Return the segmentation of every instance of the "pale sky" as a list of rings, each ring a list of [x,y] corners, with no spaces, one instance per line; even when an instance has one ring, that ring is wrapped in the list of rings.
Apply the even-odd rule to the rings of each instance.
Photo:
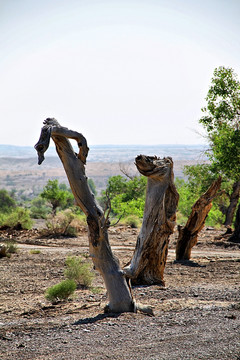
[[[0,105],[1,121],[0,144],[25,145],[34,145],[38,140],[43,120],[48,117],[54,117],[64,126],[82,133],[87,139],[89,144],[199,144],[205,142],[198,132],[203,130],[198,123],[214,69],[219,66],[232,67],[240,77],[240,0],[234,0],[105,0],[0,0]]]

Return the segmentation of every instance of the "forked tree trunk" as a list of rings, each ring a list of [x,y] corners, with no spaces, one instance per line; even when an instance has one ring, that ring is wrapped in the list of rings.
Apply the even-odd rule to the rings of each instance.
[[[192,247],[196,245],[199,232],[204,228],[205,221],[212,206],[212,200],[216,195],[221,186],[221,176],[216,181],[214,181],[207,191],[199,198],[193,206],[191,213],[185,226],[183,227],[179,226],[178,228],[179,234],[176,247],[176,260],[190,260]]]
[[[167,257],[168,249],[169,237],[173,232],[175,224],[176,214],[176,209],[179,197],[173,181],[174,180],[173,171],[173,162],[171,158],[165,158],[163,159],[141,155],[135,158],[137,168],[141,174],[148,177],[145,206],[142,226],[138,237],[134,254],[129,265],[124,268],[125,273],[131,280],[133,284],[154,284],[165,285],[163,277]]]
[[[240,180],[233,184],[233,189],[230,198],[230,203],[227,209],[226,216],[224,224],[226,226],[232,227],[231,226],[233,222],[234,214],[237,207],[238,202],[240,195]]]
[[[83,211],[87,217],[90,255],[96,268],[102,275],[107,289],[109,301],[109,311],[116,312],[122,312],[135,311],[135,304],[133,300],[131,292],[123,272],[120,268],[118,259],[113,255],[108,239],[108,220],[104,218],[102,210],[97,204],[91,191],[88,185],[84,166],[88,152],[87,142],[83,135],[60,126],[56,120],[47,118],[44,122],[45,125],[42,129],[40,138],[34,149],[38,150],[39,164],[44,160],[44,153],[49,146],[50,136],[55,143],[57,152],[61,160],[68,178],[69,182],[71,188],[77,204]],[[79,154],[75,153],[68,139],[72,139],[76,140],[79,148]]]
[[[240,243],[240,204],[239,204],[236,215],[236,217],[234,225],[235,229],[233,234],[229,239],[229,241],[236,242],[236,243]]]

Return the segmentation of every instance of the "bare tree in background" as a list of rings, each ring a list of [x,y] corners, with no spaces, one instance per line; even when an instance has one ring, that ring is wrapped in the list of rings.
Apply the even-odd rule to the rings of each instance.
[[[176,260],[189,260],[191,256],[191,252],[192,248],[196,245],[199,233],[202,229],[204,227],[205,221],[212,206],[212,200],[217,194],[221,186],[221,176],[215,181],[213,182],[209,188],[196,202],[193,206],[191,213],[185,226],[184,227],[178,226],[179,235],[178,237],[176,249]]]
[[[144,213],[142,226],[138,237],[134,254],[129,265],[124,268],[126,274],[134,284],[156,284],[165,285],[163,277],[168,251],[169,237],[173,232],[176,218],[176,212],[179,196],[174,183],[173,166],[173,162],[170,157],[162,159],[155,157],[141,155],[135,158],[137,167],[140,173],[148,178]]]

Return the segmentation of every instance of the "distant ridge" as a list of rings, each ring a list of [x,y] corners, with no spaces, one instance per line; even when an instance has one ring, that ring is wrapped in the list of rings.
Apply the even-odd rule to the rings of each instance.
[[[142,154],[153,156],[155,155],[161,157],[171,156],[174,160],[206,160],[204,153],[205,145],[186,145],[182,144],[180,145],[170,144],[168,145],[90,145],[90,149],[88,157],[88,161],[95,162],[124,162],[133,161],[137,155]],[[0,143],[0,158],[6,157],[17,158],[29,158],[36,157],[37,155],[34,147],[28,146],[2,145]],[[47,151],[46,156],[47,157],[57,156],[55,147],[51,146]]]

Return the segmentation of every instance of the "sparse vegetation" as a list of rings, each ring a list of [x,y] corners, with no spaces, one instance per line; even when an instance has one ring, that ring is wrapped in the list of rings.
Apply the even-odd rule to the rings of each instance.
[[[75,214],[69,209],[63,211],[58,213],[54,216],[55,215],[50,215],[46,221],[47,231],[44,229],[45,232],[47,232],[47,235],[62,236],[68,236],[72,237],[77,236],[77,228],[76,224],[77,222],[77,218]],[[73,222],[74,220],[75,225],[74,227]]]
[[[121,220],[120,223],[124,224],[125,225],[130,226],[132,228],[137,228],[141,226],[141,222],[138,216],[134,215],[130,215],[126,217]]]
[[[33,249],[28,252],[31,254],[40,254],[41,252],[41,251],[37,249]]]
[[[74,280],[77,284],[86,288],[90,287],[95,276],[93,272],[91,270],[91,264],[85,261],[80,257],[72,256],[74,257],[68,257],[66,260],[66,267],[67,267],[64,273],[64,274],[67,279]]]
[[[30,214],[29,210],[21,207],[15,207],[10,213],[6,214],[4,214],[0,213],[0,226],[3,227],[17,229],[19,230],[24,229],[28,230],[32,228],[33,222],[30,216]]]
[[[31,201],[30,212],[32,218],[37,219],[46,219],[48,215],[51,211],[51,208],[47,205],[47,201],[43,198],[39,196],[38,196]]]
[[[6,245],[7,249],[6,252],[10,254],[13,254],[18,252],[18,248],[16,244],[12,242],[8,242]]]
[[[60,283],[53,286],[47,289],[45,293],[45,298],[54,304],[58,302],[59,301],[67,300],[74,292],[75,291],[77,286],[74,280],[67,279],[60,282]]]

